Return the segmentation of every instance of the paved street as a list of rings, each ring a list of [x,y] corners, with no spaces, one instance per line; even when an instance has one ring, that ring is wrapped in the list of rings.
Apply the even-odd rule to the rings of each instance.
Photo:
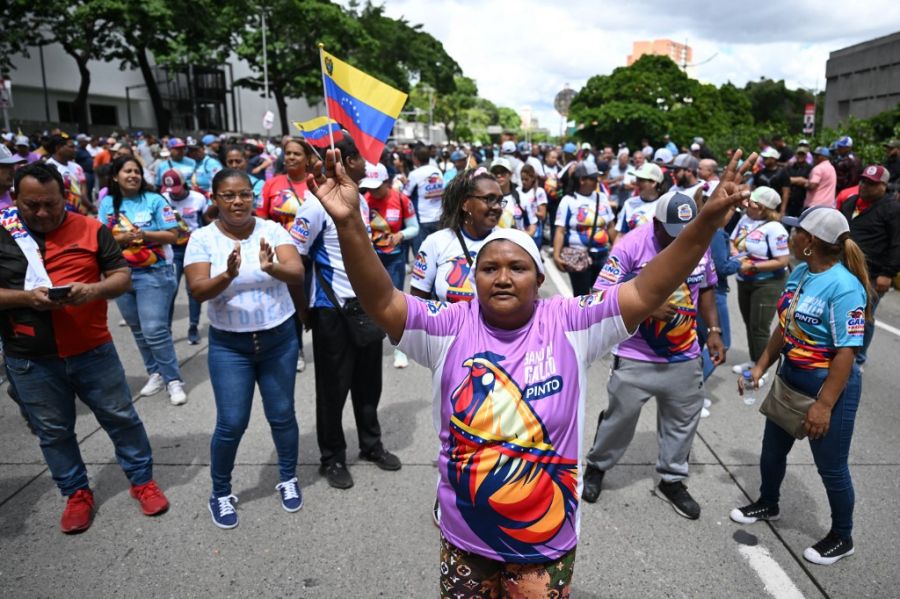
[[[154,446],[156,478],[171,499],[171,511],[154,519],[142,516],[114,457],[110,441],[84,406],[79,407],[78,433],[99,508],[93,527],[81,536],[64,536],[57,527],[64,503],[52,483],[39,449],[3,390],[0,411],[0,597],[434,597],[438,576],[438,534],[430,519],[434,495],[436,438],[431,423],[429,372],[415,364],[400,372],[390,367],[390,348],[385,348],[384,391],[380,412],[385,445],[403,459],[403,470],[390,474],[358,461],[351,409],[345,411],[351,470],[357,485],[349,491],[332,490],[318,475],[312,366],[298,377],[297,405],[301,430],[299,474],[305,498],[304,510],[292,515],[281,510],[274,487],[278,481],[274,448],[258,402],[233,473],[241,525],[231,532],[214,528],[205,504],[209,493],[209,441],[215,418],[205,342],[197,347],[186,345],[186,302],[183,289],[176,315],[177,348],[191,400],[183,407],[171,407],[164,393],[135,402]],[[584,506],[573,597],[897,597],[900,593],[896,515],[900,509],[900,415],[894,371],[900,364],[900,293],[892,292],[882,303],[877,317],[895,330],[878,329],[867,370],[850,463],[856,486],[856,555],[828,568],[805,563],[801,551],[826,534],[829,523],[829,507],[806,442],[797,443],[784,485],[781,522],[743,527],[729,521],[728,511],[756,496],[763,417],[738,399],[730,368],[722,368],[709,382],[712,416],[702,422],[694,448],[689,488],[704,508],[700,521],[686,521],[651,493],[655,480],[655,405],[645,408],[635,440],[619,465],[608,474],[599,503]],[[130,331],[116,326],[120,316],[112,305],[110,323],[134,392],[146,381]],[[598,412],[606,405],[606,361],[590,369],[591,394],[584,443],[590,445]],[[734,347],[728,362],[744,361],[748,354],[737,305],[733,306]],[[307,357],[311,359],[311,341],[306,336]]]

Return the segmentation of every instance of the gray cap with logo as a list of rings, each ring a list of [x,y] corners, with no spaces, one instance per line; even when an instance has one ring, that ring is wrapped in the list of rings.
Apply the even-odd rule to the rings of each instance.
[[[659,198],[656,207],[655,218],[660,222],[667,233],[674,238],[691,222],[695,219],[698,213],[698,209],[694,200],[687,195],[677,191],[670,191]]]

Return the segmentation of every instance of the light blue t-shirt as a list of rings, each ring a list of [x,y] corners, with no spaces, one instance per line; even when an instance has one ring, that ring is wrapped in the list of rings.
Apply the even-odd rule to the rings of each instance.
[[[265,238],[268,244],[274,248],[293,243],[286,230],[276,222],[255,218],[255,229],[248,238],[240,241],[241,251],[241,264],[238,275],[223,292],[208,302],[208,317],[211,325],[217,329],[233,332],[251,332],[272,329],[289,319],[296,312],[286,284],[259,269],[260,239]],[[210,263],[210,277],[217,276],[226,270],[228,257],[235,247],[236,240],[226,236],[215,222],[196,231],[191,235],[185,254],[184,264]]]
[[[842,347],[861,347],[863,342],[867,296],[862,284],[841,262],[820,273],[811,273],[805,263],[798,266],[790,276],[778,304],[778,313],[782,328],[788,322],[784,346],[782,352],[792,365],[803,369],[828,368],[838,349]],[[800,295],[792,318],[787,315],[788,309],[801,280]]]
[[[171,206],[163,196],[154,192],[143,192],[134,198],[123,198],[118,216],[115,212],[112,195],[106,195],[101,202],[98,212],[98,219],[115,232],[132,230],[134,226],[145,231],[166,231],[178,227],[177,217]],[[172,262],[172,251],[170,245],[145,243],[124,248],[123,253],[131,268],[154,268],[164,266]]]
[[[186,156],[180,161],[175,161],[170,158],[161,162],[157,168],[157,188],[163,186],[163,177],[166,171],[172,169],[176,169],[181,175],[186,184],[191,187],[192,176],[196,167],[196,162],[192,159]]]
[[[211,156],[207,155],[196,165],[193,175],[194,177],[191,187],[208,195],[211,190],[212,179],[223,167],[220,161]]]

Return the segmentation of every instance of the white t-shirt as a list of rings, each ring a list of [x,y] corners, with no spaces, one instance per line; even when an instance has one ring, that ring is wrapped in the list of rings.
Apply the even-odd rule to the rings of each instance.
[[[608,225],[615,220],[615,215],[605,194],[597,192],[600,196],[599,209],[596,195],[584,196],[576,192],[574,195],[567,195],[561,201],[557,209],[555,226],[567,227],[567,242],[569,246],[578,247],[588,247],[591,231],[595,229],[594,242],[590,247],[600,249],[609,247]]]
[[[520,192],[520,201],[523,208],[529,216],[529,222],[534,225],[538,220],[537,213],[537,208],[542,205],[547,205],[548,201],[547,194],[543,188],[535,186],[533,189],[526,192]]]
[[[472,301],[475,297],[475,289],[469,275],[471,270],[465,257],[465,253],[455,232],[450,229],[442,229],[428,236],[423,242],[417,255],[411,274],[411,287],[433,294],[441,301],[453,303],[461,301]],[[486,238],[478,240],[470,238],[463,230],[463,235],[468,252],[474,263],[475,256]]]
[[[309,256],[313,262],[314,267],[331,287],[336,298],[342,307],[345,299],[356,297],[346,273],[335,224],[316,196],[310,196],[299,208],[294,224],[289,233],[301,256]],[[307,280],[311,279],[310,308],[335,308],[318,282],[318,275],[314,272],[307,272]],[[370,225],[370,210],[364,197],[360,195],[360,212],[369,234],[371,234]]]
[[[233,332],[251,332],[271,329],[281,324],[291,317],[295,311],[288,289],[287,284],[260,270],[259,251],[260,238],[264,238],[274,248],[292,244],[291,238],[279,224],[254,217],[256,223],[253,231],[247,239],[241,241],[241,263],[239,274],[222,293],[208,302],[208,317],[211,325],[217,329]],[[210,276],[214,277],[227,270],[227,260],[235,245],[235,240],[227,236],[213,223],[194,232],[191,236],[186,249],[184,264],[210,263]]]
[[[412,200],[419,218],[419,223],[434,223],[440,220],[442,213],[442,205],[441,198],[444,185],[443,175],[435,164],[427,164],[419,167],[410,172],[407,183],[402,192]]]
[[[514,195],[512,192],[503,196],[507,203],[503,209],[497,225],[500,228],[516,228],[520,230],[525,230],[532,222],[529,217],[526,224],[526,215],[524,207],[521,202],[521,196],[518,204]]]
[[[616,227],[617,231],[621,233],[627,233],[638,227],[651,221],[654,217],[658,199],[649,202],[645,201],[639,196],[628,198],[620,209]]]
[[[778,221],[765,221],[752,219],[745,214],[739,221],[732,233],[731,239],[739,252],[746,252],[747,256],[751,262],[756,263],[765,261],[790,254],[788,239],[788,233],[784,226]],[[742,281],[757,281],[769,279],[782,274],[779,270],[775,272],[762,272],[752,275],[737,274],[737,280]]]
[[[180,200],[176,200],[172,198],[170,193],[162,193],[163,196],[182,218],[188,227],[189,231],[193,232],[202,226],[199,219],[200,215],[205,212],[209,202],[203,194],[196,191],[190,190],[187,196]]]
[[[706,183],[702,180],[697,183],[691,186],[683,188],[677,185],[673,186],[672,189],[686,195],[692,199],[694,199],[694,195],[698,189],[702,187]]]

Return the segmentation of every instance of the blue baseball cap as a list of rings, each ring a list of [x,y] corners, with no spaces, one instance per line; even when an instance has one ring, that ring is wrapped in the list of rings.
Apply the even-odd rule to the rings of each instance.
[[[186,146],[186,145],[183,139],[175,137],[170,139],[167,144],[169,149],[182,148]]]
[[[820,146],[813,150],[812,154],[816,155],[820,155],[826,157],[830,157],[831,153],[829,149],[823,146]]]
[[[570,142],[564,144],[563,149],[564,153],[568,153],[573,154],[577,152],[577,147],[574,143]]]
[[[836,141],[834,145],[838,148],[842,148],[846,147],[848,148],[853,146],[853,139],[849,136],[843,136]]]
[[[207,134],[202,137],[201,141],[202,141],[203,145],[209,145],[214,142],[218,139],[215,135],[211,134]]]
[[[466,154],[461,151],[457,150],[452,153],[450,157],[451,161],[464,160],[467,158]]]

